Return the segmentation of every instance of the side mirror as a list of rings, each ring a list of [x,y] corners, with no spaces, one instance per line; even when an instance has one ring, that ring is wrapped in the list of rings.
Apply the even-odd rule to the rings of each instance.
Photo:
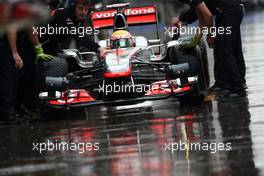
[[[77,63],[80,67],[85,68],[89,68],[93,66],[93,61],[97,59],[97,53],[93,52],[80,52],[76,49],[68,49],[64,50],[62,55],[61,56],[65,59],[72,59],[76,60]]]
[[[63,52],[61,56],[66,59],[73,58],[75,58],[75,60],[78,56],[78,50],[76,49],[65,49],[67,50],[63,50]]]
[[[162,61],[166,56],[166,45],[159,39],[151,39],[153,40],[148,40],[149,46],[146,48],[149,49],[153,52],[151,53],[153,53],[150,59],[150,60],[154,62],[157,61]]]
[[[106,47],[110,46],[110,40],[108,39],[106,40],[102,40],[98,42],[99,46],[104,47]]]
[[[161,45],[162,43],[160,39],[150,39],[152,40],[148,40],[148,44],[151,45]]]
[[[80,53],[80,57],[78,57],[77,62],[80,67],[85,68],[89,68],[93,67],[94,60],[97,60],[97,53],[93,52],[80,52],[79,55]]]
[[[168,48],[172,47],[177,46],[179,45],[179,41],[177,40],[172,40],[174,41],[169,41],[167,44],[167,48]]]
[[[147,47],[149,42],[148,41],[144,36],[137,36],[134,38],[135,42],[135,46],[138,47]]]

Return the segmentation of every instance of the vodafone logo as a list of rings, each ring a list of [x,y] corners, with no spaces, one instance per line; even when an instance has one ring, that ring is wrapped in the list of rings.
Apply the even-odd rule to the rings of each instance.
[[[126,16],[143,15],[152,14],[156,12],[156,8],[153,6],[148,7],[136,8],[125,9],[124,12]],[[95,19],[96,19],[113,18],[117,12],[114,9],[113,11],[109,11],[97,12],[93,13],[92,18]]]

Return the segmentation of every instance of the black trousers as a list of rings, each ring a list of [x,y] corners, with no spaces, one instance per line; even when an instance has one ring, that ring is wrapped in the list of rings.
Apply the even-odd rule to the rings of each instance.
[[[28,109],[32,111],[37,107],[37,95],[35,79],[35,66],[36,68],[35,61],[36,57],[34,51],[34,49],[30,40],[27,34],[27,32],[21,32],[20,34],[19,32],[18,45],[19,53],[21,57],[23,60],[24,65],[23,70],[23,74],[19,80],[18,99],[18,105],[22,104]]]
[[[244,58],[242,50],[241,34],[240,27],[244,14],[243,7],[239,6],[229,11],[224,11],[216,16],[215,25],[218,28],[222,27],[226,29],[230,26],[231,34],[217,34],[215,40],[214,53],[215,63],[214,68],[214,72],[216,83],[216,85],[224,87],[232,91],[244,91],[244,86],[242,85],[246,83],[245,76],[246,71]]]
[[[18,76],[18,70],[15,68],[13,58],[11,54],[7,53],[0,53],[0,84],[1,82],[0,89],[0,119],[2,115],[3,116],[16,113],[16,104],[17,86],[18,80],[17,82]]]

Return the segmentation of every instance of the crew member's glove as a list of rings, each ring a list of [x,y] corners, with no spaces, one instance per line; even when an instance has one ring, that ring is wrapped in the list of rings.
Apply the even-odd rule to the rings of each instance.
[[[108,47],[102,47],[98,48],[100,59],[103,59],[104,58],[106,54],[111,53],[112,53],[112,50]]]
[[[197,46],[200,42],[201,38],[197,36],[192,37],[194,38],[190,38],[185,40],[181,42],[179,46],[181,48],[179,49],[193,48]]]
[[[45,54],[41,45],[42,44],[38,44],[34,46],[35,51],[37,59],[36,57],[35,65],[36,64],[37,64],[39,60],[46,61],[44,62],[48,62],[52,60],[53,60],[54,57],[51,55]]]

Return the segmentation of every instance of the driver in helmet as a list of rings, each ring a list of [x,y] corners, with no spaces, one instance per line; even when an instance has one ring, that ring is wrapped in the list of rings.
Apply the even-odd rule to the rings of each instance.
[[[133,47],[135,46],[134,41],[131,34],[127,31],[123,30],[118,30],[114,32],[111,37],[110,44],[111,48],[113,49],[124,48]]]

